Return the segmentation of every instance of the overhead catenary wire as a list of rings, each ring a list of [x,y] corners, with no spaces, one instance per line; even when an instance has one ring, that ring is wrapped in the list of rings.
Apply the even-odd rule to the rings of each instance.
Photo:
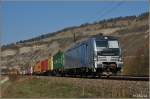
[[[117,1],[119,2],[111,8],[103,11],[105,12],[103,13],[99,16],[97,16],[99,17],[95,19],[95,23],[99,18],[102,18],[107,15],[114,11],[116,9],[120,6],[126,1],[124,0],[119,1],[121,2]],[[130,25],[133,25],[137,20],[137,18],[135,18]],[[92,17],[91,20],[93,19]]]
[[[118,1],[118,3],[111,8],[106,10],[105,9],[101,11],[103,11],[103,14],[102,12],[100,16],[99,13],[95,13],[97,14],[95,15],[99,17],[95,19],[95,23],[97,20],[97,19],[102,18],[109,13],[113,12],[113,11],[121,5],[123,4],[124,0],[120,0],[122,1]],[[91,18],[86,21],[88,22],[93,21],[93,17],[89,17]],[[74,34],[73,32],[73,37],[75,43],[76,37],[75,32]]]
[[[117,8],[121,5],[123,4],[124,0],[119,1],[116,5],[113,6],[112,8],[106,10],[104,9],[104,10],[102,10],[103,11],[103,13],[101,13],[101,15],[99,16],[99,13],[96,13],[97,16],[99,16],[98,18],[97,17],[95,21],[97,21],[97,19],[102,18],[109,13],[113,12]],[[75,43],[76,42],[76,36],[75,33],[73,33],[73,38]],[[87,22],[90,22],[90,20],[92,20],[93,19],[93,17],[90,18],[89,20],[87,20]],[[98,15],[97,14],[98,14]]]
[[[116,9],[124,3],[124,0],[120,1],[118,1],[118,3],[113,6],[114,7],[104,10],[106,9],[102,10],[103,12],[101,13],[97,13],[95,17],[91,17],[88,21],[87,19],[87,22],[93,21],[93,18],[96,22],[99,18],[102,18],[107,15],[114,11]],[[96,16],[97,18],[95,18]],[[99,17],[97,17],[97,16],[98,16]]]

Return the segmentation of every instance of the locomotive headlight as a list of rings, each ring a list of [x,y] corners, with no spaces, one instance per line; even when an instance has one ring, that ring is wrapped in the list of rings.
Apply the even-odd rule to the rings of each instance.
[[[122,61],[122,58],[120,56],[118,61]]]

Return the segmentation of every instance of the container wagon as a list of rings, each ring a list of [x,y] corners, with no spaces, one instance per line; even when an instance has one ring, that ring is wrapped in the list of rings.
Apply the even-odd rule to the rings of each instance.
[[[33,69],[33,74],[39,75],[40,73],[41,75],[41,61],[38,61],[35,65]]]
[[[41,74],[46,75],[51,75],[51,74],[53,70],[53,57],[49,57],[49,58],[42,61],[41,62]]]
[[[48,59],[48,66],[47,75],[51,75],[53,70],[53,57],[50,55]]]
[[[46,60],[42,60],[41,63],[41,73],[46,74],[48,70],[48,59],[44,59]]]
[[[97,75],[99,76],[104,75],[103,74],[108,76],[112,74],[112,73],[116,74],[119,70],[120,71],[123,65],[122,58],[121,50],[119,42],[120,41],[116,40],[118,39],[111,36],[99,36],[95,37],[92,37],[86,40],[76,44],[71,48],[67,50],[64,54],[64,69],[70,72],[67,72],[73,74],[90,75],[88,74]]]
[[[53,57],[53,75],[60,74],[64,73],[63,72],[64,66],[64,53],[62,51],[58,51]]]
[[[44,60],[38,61],[33,68],[33,74],[46,75],[50,75],[53,70],[53,57],[49,56],[49,58]]]

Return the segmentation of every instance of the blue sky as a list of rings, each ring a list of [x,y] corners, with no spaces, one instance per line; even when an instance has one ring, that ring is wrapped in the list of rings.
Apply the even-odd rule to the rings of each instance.
[[[6,44],[18,41],[27,39],[38,36],[42,34],[44,34],[57,31],[67,27],[73,26],[77,26],[87,22],[90,23],[104,19],[121,16],[136,15],[138,15],[149,10],[149,4],[148,0],[144,0],[146,1],[136,1],[132,2],[128,1],[123,1],[119,4],[120,1],[106,1],[108,2],[102,1],[71,1],[73,2],[65,1],[28,1],[24,2],[14,1],[13,2],[9,1],[2,2],[2,29],[1,42],[2,44]],[[109,11],[109,13],[105,13]]]

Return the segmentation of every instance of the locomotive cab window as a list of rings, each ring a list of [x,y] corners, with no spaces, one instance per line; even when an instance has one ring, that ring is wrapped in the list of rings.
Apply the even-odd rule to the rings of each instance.
[[[108,44],[107,41],[96,41],[96,46],[99,47],[107,47]]]
[[[115,41],[108,41],[108,47],[111,48],[119,48],[119,46],[118,41],[114,40]]]

